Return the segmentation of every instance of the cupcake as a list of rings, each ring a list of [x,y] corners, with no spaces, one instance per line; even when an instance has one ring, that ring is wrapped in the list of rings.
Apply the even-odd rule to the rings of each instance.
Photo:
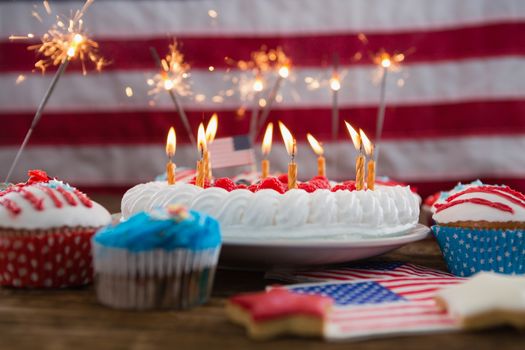
[[[463,190],[455,191],[439,200],[434,206],[433,218],[437,224],[432,229],[437,240],[450,271],[459,276],[469,276],[480,271],[491,271],[508,274],[525,274],[525,195],[506,186],[481,185],[467,185]]]
[[[70,185],[47,176],[45,172],[37,170],[31,170],[27,182],[9,186],[0,192],[0,285],[16,287],[55,288],[79,286],[92,283],[93,275],[90,240],[95,231],[110,223],[111,219],[109,212],[100,205],[89,199],[86,195]]]
[[[96,290],[99,301],[103,304],[111,307],[123,309],[188,309],[206,302],[210,296],[221,244],[221,237],[219,223],[211,217],[195,211],[188,211],[180,205],[170,205],[164,208],[158,208],[150,213],[140,212],[121,223],[103,228],[93,238],[93,249],[96,283]]]

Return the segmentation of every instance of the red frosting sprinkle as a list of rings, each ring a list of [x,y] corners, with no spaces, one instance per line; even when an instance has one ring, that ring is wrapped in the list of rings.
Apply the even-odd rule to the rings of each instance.
[[[32,205],[35,210],[42,211],[44,208],[43,204],[44,200],[43,198],[39,198],[31,192],[21,188],[19,191],[25,199],[29,201]]]
[[[44,170],[29,170],[28,173],[29,178],[27,182],[28,186],[29,185],[42,182],[47,182],[51,179]]]
[[[20,214],[21,210],[21,208],[13,201],[9,199],[5,198],[1,200],[0,201],[0,205],[6,207],[6,209],[12,213],[12,214],[16,215]]]
[[[77,189],[75,189],[74,192],[82,204],[86,207],[91,208],[93,205],[92,201],[82,192]]]
[[[77,204],[74,197],[73,196],[70,192],[66,190],[61,187],[56,187],[57,191],[62,194],[62,195],[67,202],[69,204],[72,206],[76,206]]]
[[[315,295],[300,294],[291,292],[285,289],[278,288],[265,292],[242,294],[230,298],[229,302],[240,307],[250,314],[253,321],[258,322],[299,315],[304,315],[317,317],[323,319],[333,302],[331,298]]]
[[[506,212],[513,214],[514,210],[510,207],[505,204],[499,202],[495,202],[487,200],[480,198],[471,198],[467,199],[461,199],[450,202],[443,204],[435,204],[437,214],[441,211],[460,204],[466,203],[470,203],[487,206]]]

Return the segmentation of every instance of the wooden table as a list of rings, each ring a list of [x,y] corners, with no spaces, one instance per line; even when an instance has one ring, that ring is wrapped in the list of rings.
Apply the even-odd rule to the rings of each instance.
[[[308,349],[432,349],[525,349],[525,334],[506,328],[474,333],[429,335],[372,340],[353,343],[326,343],[319,339],[284,338],[267,342],[255,342],[247,338],[242,329],[228,322],[223,311],[225,298],[238,292],[260,290],[276,281],[265,281],[262,272],[253,272],[218,270],[212,301],[206,305],[187,312],[126,312],[109,309],[99,305],[91,287],[73,290],[59,290],[51,291],[37,290],[31,291],[7,289],[0,289],[0,349],[69,349],[73,350],[88,349],[182,349],[205,348],[209,350],[222,349],[289,349],[293,347]],[[441,269],[445,267],[436,244],[431,239],[423,242],[411,244],[382,257],[382,259],[401,260]]]

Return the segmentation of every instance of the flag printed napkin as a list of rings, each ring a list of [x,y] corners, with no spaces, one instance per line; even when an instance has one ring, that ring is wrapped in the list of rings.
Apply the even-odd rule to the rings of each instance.
[[[379,337],[451,331],[459,330],[459,324],[444,311],[438,309],[432,297],[441,288],[460,283],[466,279],[456,277],[448,273],[411,264],[391,262],[374,262],[330,269],[319,269],[308,271],[274,271],[266,274],[268,278],[290,281],[318,281],[313,283],[290,285],[285,287],[295,292],[328,296],[334,300],[334,307],[328,318],[324,336],[328,340],[352,340]]]

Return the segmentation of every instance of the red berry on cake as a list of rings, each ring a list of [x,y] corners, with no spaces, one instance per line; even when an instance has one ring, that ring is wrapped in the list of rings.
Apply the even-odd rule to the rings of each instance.
[[[279,179],[272,177],[264,179],[263,179],[259,186],[259,190],[262,189],[272,189],[282,194],[286,192],[286,187]]]
[[[317,188],[314,184],[307,182],[303,183],[300,183],[298,186],[298,188],[304,190],[309,193],[310,193],[314,192]]]
[[[287,185],[288,183],[288,175],[286,174],[282,174],[278,176],[278,180],[282,183]]]
[[[237,187],[233,181],[229,178],[225,178],[220,178],[215,180],[214,186],[222,188],[228,191],[229,192],[237,188]]]
[[[252,192],[254,192],[258,191],[259,187],[259,185],[257,184],[253,184],[249,186],[246,188]]]

